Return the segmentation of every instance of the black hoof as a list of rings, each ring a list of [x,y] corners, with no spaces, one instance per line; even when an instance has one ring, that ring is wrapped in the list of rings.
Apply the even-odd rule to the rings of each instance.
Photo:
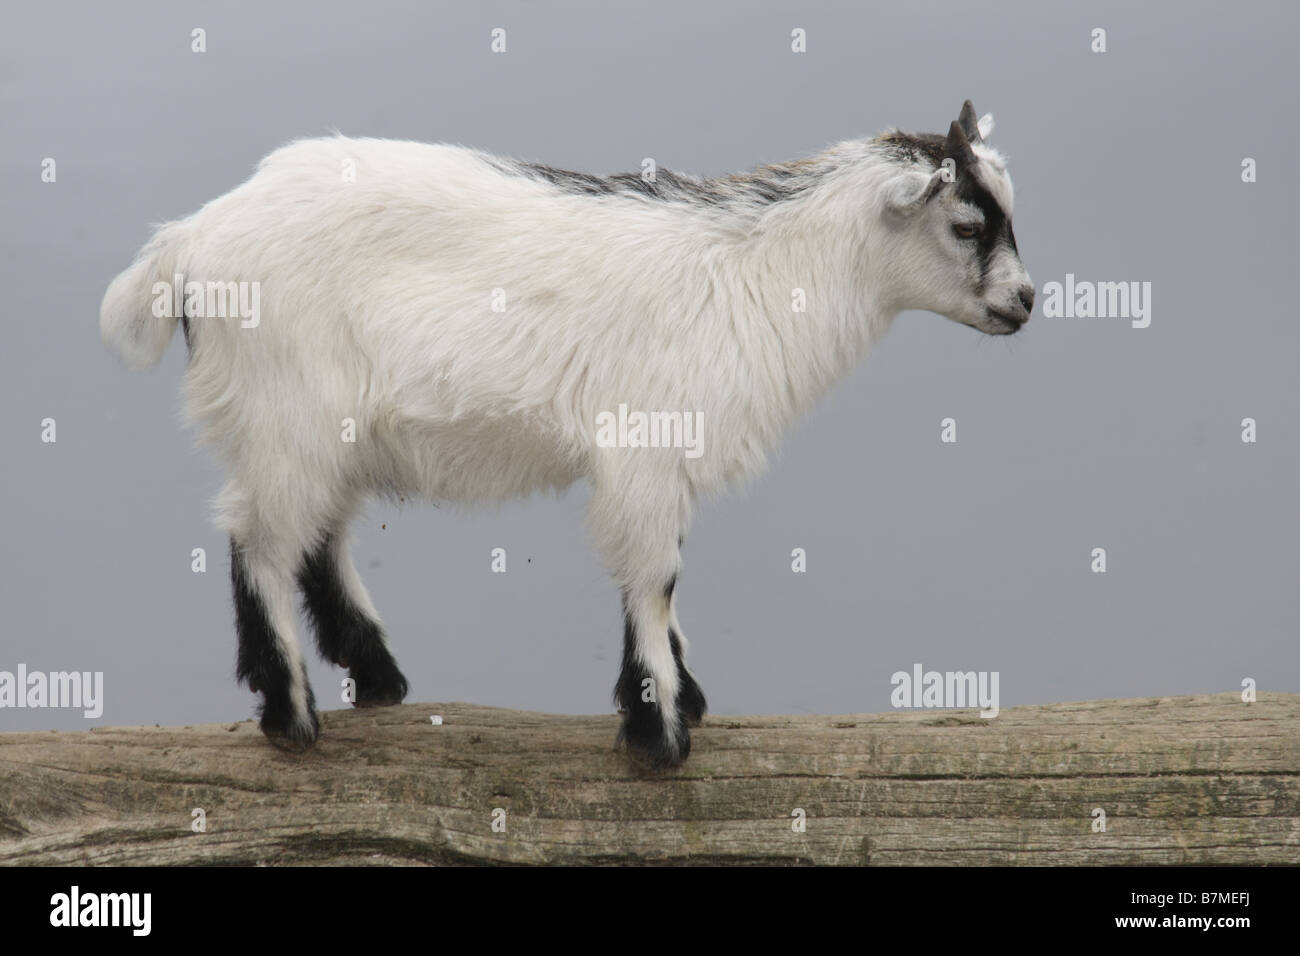
[[[646,707],[638,707],[625,713],[616,743],[625,745],[628,756],[636,766],[655,772],[659,772],[679,767],[689,756],[691,745],[690,735],[685,725],[678,725],[674,730],[666,726],[657,710]]]
[[[698,727],[707,709],[705,695],[697,682],[687,669],[684,663],[680,638],[675,631],[670,629],[670,641],[680,685],[678,693],[677,705],[683,721],[689,727]]]
[[[678,698],[678,706],[684,723],[689,727],[699,727],[707,710],[707,704],[703,691],[695,680],[687,673],[681,672],[682,684]]]
[[[318,738],[319,732],[314,735],[286,736],[272,733],[263,728],[269,743],[283,752],[298,755],[305,753],[313,748]]]
[[[309,708],[305,721],[300,715],[293,714],[288,707],[276,707],[264,706],[259,726],[270,743],[283,751],[294,753],[302,753],[310,749],[319,740],[320,730],[319,719],[313,707]]]
[[[406,697],[409,688],[407,680],[397,667],[393,659],[389,658],[365,667],[352,668],[349,673],[355,683],[356,697],[352,704],[356,707],[371,707],[390,706],[398,704]]]

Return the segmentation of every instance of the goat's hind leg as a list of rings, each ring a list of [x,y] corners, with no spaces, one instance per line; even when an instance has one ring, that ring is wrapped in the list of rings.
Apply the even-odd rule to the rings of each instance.
[[[293,629],[297,610],[292,572],[274,548],[253,544],[254,534],[243,538],[232,534],[231,553],[232,579],[238,637],[237,677],[262,696],[259,727],[271,742],[287,750],[302,751],[314,744],[319,735],[319,722],[301,651]]]
[[[314,627],[318,649],[323,657],[348,670],[355,683],[353,703],[357,707],[393,705],[402,702],[408,691],[408,683],[390,652],[378,615],[351,561],[343,533],[329,535],[305,556],[298,577],[305,607]]]

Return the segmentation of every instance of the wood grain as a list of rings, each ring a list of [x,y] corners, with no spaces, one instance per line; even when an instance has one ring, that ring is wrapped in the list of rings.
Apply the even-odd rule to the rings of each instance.
[[[710,717],[693,734],[693,754],[681,770],[658,777],[637,772],[613,746],[618,716],[560,716],[451,703],[326,712],[320,745],[305,755],[284,754],[268,745],[252,722],[172,728],[97,728],[86,733],[0,733],[0,865],[115,864],[672,864],[959,865],[1300,864],[1300,694],[1263,694],[1253,704],[1225,694],[1015,707],[988,721],[973,711],[898,712],[885,715]],[[206,811],[206,833],[191,831],[193,808]],[[1106,832],[1093,832],[1093,808],[1106,811]],[[796,807],[806,812],[806,832],[792,829]],[[493,832],[493,815],[504,810],[505,832]]]

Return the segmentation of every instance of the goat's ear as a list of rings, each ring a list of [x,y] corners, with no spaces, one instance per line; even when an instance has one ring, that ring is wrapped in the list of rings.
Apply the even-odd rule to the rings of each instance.
[[[977,143],[981,141],[982,136],[976,116],[972,101],[968,99],[964,103],[959,115],[957,122],[970,143]]]
[[[929,178],[924,189],[918,197],[916,201],[918,205],[923,205],[931,200],[943,187],[951,179],[945,179],[944,174],[945,170],[940,169],[935,171]]]
[[[971,147],[970,142],[958,121],[953,121],[950,126],[944,149],[944,157],[953,159],[957,168],[962,169],[976,164],[977,159]]]
[[[919,172],[906,173],[895,178],[886,188],[886,209],[897,215],[907,215],[921,208],[938,193],[945,183],[942,170],[938,170],[928,177]]]

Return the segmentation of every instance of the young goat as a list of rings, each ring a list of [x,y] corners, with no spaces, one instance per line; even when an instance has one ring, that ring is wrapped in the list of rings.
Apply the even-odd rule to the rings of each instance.
[[[685,663],[687,644],[674,607],[681,548],[697,498],[759,473],[787,426],[862,358],[902,309],[930,310],[991,335],[1015,333],[1029,317],[1034,293],[1011,232],[1012,190],[1002,157],[983,143],[992,117],[977,121],[969,100],[946,135],[899,133],[841,143],[818,156],[710,180],[672,173],[596,177],[444,145],[340,137],[297,141],[269,155],[247,182],[183,220],[165,224],[106,292],[99,321],[105,342],[127,363],[141,368],[159,361],[180,319],[190,354],[183,387],[187,417],[230,470],[217,502],[217,522],[230,537],[240,679],[262,695],[261,728],[271,740],[297,750],[313,744],[320,728],[294,625],[300,590],[322,655],[351,673],[357,706],[395,704],[408,692],[374,607],[348,555],[347,528],[369,494],[413,495],[470,505],[590,481],[590,529],[623,594],[624,652],[614,696],[624,712],[620,733],[634,759],[660,769],[685,760],[706,699]]]

